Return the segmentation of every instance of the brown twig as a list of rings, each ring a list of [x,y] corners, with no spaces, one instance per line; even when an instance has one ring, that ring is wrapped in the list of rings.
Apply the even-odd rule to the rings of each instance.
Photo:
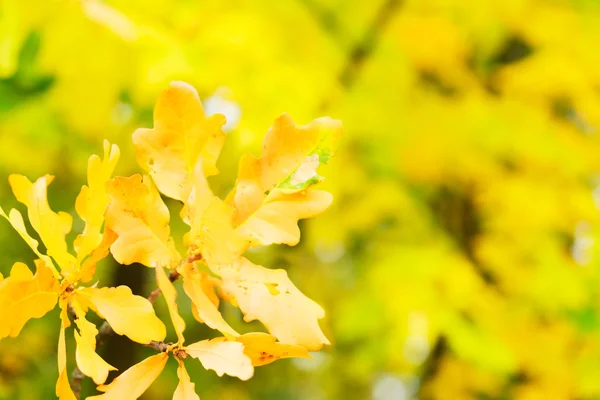
[[[79,369],[77,366],[73,371],[72,374],[72,379],[71,386],[74,394],[77,399],[79,399],[81,395],[82,389],[82,382],[85,376]]]

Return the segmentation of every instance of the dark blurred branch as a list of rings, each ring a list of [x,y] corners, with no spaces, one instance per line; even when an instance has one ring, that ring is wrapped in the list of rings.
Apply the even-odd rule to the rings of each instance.
[[[401,4],[401,0],[387,0],[378,11],[377,14],[361,39],[349,48],[344,39],[347,35],[342,30],[336,18],[335,13],[321,7],[313,0],[300,0],[322,28],[326,32],[335,40],[342,49],[348,53],[347,58],[336,80],[347,90],[353,87],[362,68],[377,46],[381,37],[385,31],[390,22],[392,17]],[[327,98],[321,104],[319,108],[322,110],[327,109],[331,99]]]
[[[348,88],[353,86],[357,78],[358,74],[367,60],[372,54],[396,10],[401,5],[401,0],[387,0],[379,10],[375,18],[363,37],[351,50],[345,66],[338,78],[343,87]]]
[[[427,394],[427,383],[431,381],[436,376],[438,372],[445,353],[447,352],[448,346],[447,339],[443,336],[439,336],[424,366],[421,378],[421,383],[419,386],[419,399],[427,400],[429,398]]]
[[[313,0],[299,0],[317,23],[322,30],[336,42],[338,46],[345,49],[348,45],[345,39],[347,35],[344,33],[338,21],[334,12],[323,7]]]

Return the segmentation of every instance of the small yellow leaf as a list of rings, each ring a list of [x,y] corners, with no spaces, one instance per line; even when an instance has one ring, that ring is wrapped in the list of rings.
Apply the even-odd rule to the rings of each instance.
[[[70,386],[67,374],[66,363],[66,353],[65,330],[65,326],[61,324],[61,328],[59,336],[58,351],[58,365],[59,377],[56,384],[55,391],[56,395],[59,400],[77,400]]]
[[[205,369],[210,370],[214,370],[219,377],[225,374],[236,377],[242,380],[247,380],[251,378],[253,374],[253,367],[250,358],[244,354],[244,347],[240,342],[230,341],[223,337],[210,340],[204,340],[186,346],[185,350],[191,357],[196,358],[200,361]]]
[[[195,384],[191,382],[190,378],[186,370],[183,362],[179,361],[177,373],[179,379],[179,383],[174,393],[173,400],[200,400],[199,396],[195,393]]]
[[[55,307],[59,293],[59,285],[51,269],[47,267],[43,261],[36,260],[36,272],[34,276],[25,264],[18,262],[13,265],[10,276],[0,282],[0,333],[0,339],[10,336],[14,337],[18,335],[27,321],[33,318],[40,318]]]
[[[106,182],[110,179],[120,155],[119,148],[115,145],[111,146],[109,142],[104,140],[104,157],[102,161],[97,155],[93,155],[89,158],[87,176],[88,186],[83,186],[80,193],[76,199],[75,208],[78,214],[85,223],[84,231],[77,237],[74,244],[79,263],[96,248],[100,245],[102,238],[102,234],[101,229],[104,222],[104,216],[109,200],[106,190]]]
[[[329,342],[319,327],[318,320],[324,317],[324,311],[319,305],[300,292],[288,278],[286,271],[282,270],[271,270],[255,264],[242,257],[236,263],[231,266],[219,269],[219,273],[222,278],[221,290],[224,298],[237,304],[243,313],[245,321],[259,320],[266,326],[270,333],[283,343],[297,345],[304,347],[310,351],[316,351]],[[273,285],[278,290],[272,291]]]
[[[116,260],[122,264],[141,263],[149,267],[153,267],[158,264],[164,266],[176,264],[180,257],[175,249],[173,241],[170,236],[169,219],[169,211],[152,182],[146,176],[142,181],[142,176],[137,174],[130,177],[116,177],[107,182],[107,191],[111,200],[106,213],[106,226],[117,234],[118,238],[111,247],[111,251]]]
[[[47,187],[53,180],[53,176],[47,175],[39,178],[33,183],[21,175],[13,174],[9,176],[9,182],[14,194],[18,201],[27,206],[29,220],[31,224],[40,237],[47,249],[47,253],[55,260],[60,267],[62,272],[66,274],[73,272],[78,266],[77,260],[68,251],[65,236],[70,232],[72,225],[72,218],[70,214],[63,212],[56,213],[52,211],[48,203],[47,196]]]
[[[76,341],[76,359],[77,365],[83,374],[92,378],[96,384],[103,384],[106,380],[110,371],[116,369],[101,358],[96,352],[96,337],[98,331],[95,325],[85,319],[85,314],[77,302],[73,301],[71,304],[77,316],[75,322],[79,330],[74,332],[74,336]]]
[[[140,166],[150,173],[161,193],[177,200],[186,201],[190,192],[193,169],[201,157],[204,173],[208,176],[218,173],[216,166],[217,159],[224,142],[225,136],[221,128],[225,123],[224,115],[218,114],[206,117],[197,92],[191,85],[183,82],[174,81],[158,98],[154,111],[154,129],[139,129],[134,132],[133,139],[136,149],[137,160]]]
[[[85,288],[76,292],[76,296],[84,296],[83,303],[87,300],[97,313],[109,323],[112,328],[117,334],[127,336],[132,340],[139,343],[146,344],[152,341],[161,341],[165,339],[166,335],[166,329],[163,323],[158,319],[150,302],[141,296],[133,295],[130,288],[126,286],[119,286],[114,288]]]
[[[163,370],[168,360],[168,353],[160,353],[150,357],[126,370],[109,384],[100,386],[96,389],[104,393],[96,396],[88,397],[87,400],[136,400],[142,395],[159,376]]]
[[[52,261],[50,257],[41,253],[38,249],[39,244],[37,240],[33,239],[28,233],[26,228],[24,222],[22,215],[19,211],[15,209],[11,209],[8,216],[0,206],[0,215],[4,217],[12,226],[38,257],[44,261],[48,267],[52,269],[56,276],[58,276],[58,272]]]
[[[248,241],[254,246],[285,243],[292,246],[298,244],[300,237],[299,220],[320,214],[332,204],[332,195],[324,191],[310,189],[304,192],[287,194],[280,190],[273,190],[264,200],[263,204],[251,215],[237,227],[236,231],[240,237]]]
[[[276,341],[275,337],[265,333],[255,332],[245,334],[235,339],[244,345],[244,353],[251,359],[254,366],[262,366],[283,358],[311,358],[307,349],[301,346],[280,343]]]
[[[342,132],[341,122],[327,118],[321,118],[299,128],[288,115],[284,114],[276,120],[265,136],[263,143],[263,155],[257,159],[248,154],[240,160],[238,179],[228,201],[234,208],[233,223],[239,236],[253,246],[281,243],[296,245],[300,239],[300,232],[297,224],[299,219],[311,217],[324,211],[331,203],[332,197],[329,193],[310,189],[313,185],[319,183],[323,178],[316,173],[319,166],[326,163],[333,154],[338,140]]]
[[[185,264],[180,271],[183,278],[183,284],[184,290],[190,299],[195,307],[194,312],[195,316],[213,329],[217,329],[222,333],[226,335],[231,335],[235,337],[240,336],[224,319],[218,309],[218,303],[213,302],[216,297],[212,285],[207,285],[209,278],[206,274],[201,273],[191,264]],[[209,294],[213,291],[211,296],[207,295],[207,289]]]
[[[183,333],[186,327],[185,323],[178,311],[178,307],[176,299],[177,293],[175,288],[165,273],[163,267],[158,265],[155,267],[156,271],[156,278],[157,284],[163,295],[166,301],[170,316],[178,338],[178,345],[181,345],[185,341]]]

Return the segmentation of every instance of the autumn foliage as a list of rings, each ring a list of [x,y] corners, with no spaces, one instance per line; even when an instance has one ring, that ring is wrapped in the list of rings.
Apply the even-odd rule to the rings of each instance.
[[[245,155],[239,163],[238,179],[231,193],[224,199],[214,196],[206,178],[218,173],[216,163],[226,138],[222,128],[226,121],[221,113],[206,117],[196,90],[184,82],[173,82],[159,97],[154,110],[154,127],[136,129],[133,138],[138,162],[144,173],[126,177],[112,176],[120,154],[118,147],[105,141],[103,157],[90,156],[86,183],[76,200],[74,208],[86,227],[74,240],[71,253],[66,237],[74,223],[70,214],[51,210],[46,191],[54,178],[48,174],[32,182],[22,175],[10,175],[9,180],[16,199],[26,207],[28,220],[44,245],[45,252],[28,232],[21,212],[15,209],[0,212],[35,253],[35,274],[22,262],[15,263],[8,277],[0,278],[0,338],[17,336],[30,319],[42,317],[58,305],[60,309],[61,328],[58,346],[58,378],[55,394],[62,400],[76,399],[80,389],[73,390],[69,383],[65,335],[71,326],[76,345],[75,356],[78,371],[93,380],[103,394],[87,398],[101,400],[134,400],[141,396],[163,370],[170,356],[177,360],[179,381],[173,400],[199,399],[184,364],[195,358],[208,370],[246,380],[252,377],[255,368],[282,358],[310,357],[308,351],[316,351],[329,342],[318,325],[325,311],[300,291],[290,280],[284,270],[274,270],[253,263],[243,256],[249,248],[274,244],[297,245],[300,239],[298,221],[322,213],[332,202],[332,194],[313,188],[323,179],[317,169],[331,158],[342,130],[340,122],[327,118],[321,118],[299,128],[287,114],[277,118],[266,134],[261,158]],[[123,372],[110,383],[106,383],[109,372],[116,369],[102,359],[96,351],[99,328],[88,319],[91,311],[106,321],[103,328],[160,351]],[[110,253],[119,264],[139,263],[155,270],[157,290],[147,299],[133,294],[128,286],[106,287],[95,278],[96,265]],[[223,334],[216,338],[190,342],[184,336],[186,325],[180,314],[174,282],[180,282],[191,301],[194,319]],[[248,322],[258,319],[270,333],[237,333],[218,311],[221,298],[239,308]],[[184,239],[187,254],[179,254],[170,232],[170,213],[161,195],[182,202],[180,217],[190,228]],[[167,342],[165,324],[156,316],[152,302],[163,295],[177,337]]]

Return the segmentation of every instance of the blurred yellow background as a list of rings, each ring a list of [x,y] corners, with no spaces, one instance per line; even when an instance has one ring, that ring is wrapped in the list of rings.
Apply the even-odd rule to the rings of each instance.
[[[123,154],[117,172],[122,175],[137,172],[130,135],[136,127],[152,127],[152,107],[158,95],[172,79],[187,81],[198,89],[207,113],[223,112],[228,117],[228,141],[219,161],[220,175],[211,180],[217,193],[224,196],[234,184],[239,156],[248,150],[258,155],[261,139],[275,117],[286,111],[301,125],[325,114],[344,121],[345,133],[342,145],[326,171],[323,186],[335,194],[334,206],[322,216],[302,223],[303,239],[298,247],[274,246],[251,254],[266,267],[286,268],[297,287],[328,311],[322,326],[333,344],[307,361],[284,360],[258,370],[251,382],[219,377],[200,368],[189,370],[202,400],[247,399],[456,399],[501,400],[600,399],[600,253],[596,245],[600,232],[600,4],[597,0],[232,0],[228,1],[116,0],[0,0],[0,202],[4,208],[16,207],[6,177],[17,172],[34,179],[46,173],[58,176],[50,188],[50,205],[74,213],[74,200],[84,181],[88,156],[101,151],[104,137],[120,146]],[[0,400],[54,399],[57,317],[29,322],[19,338],[0,341]],[[108,260],[99,269],[102,283],[128,283],[136,293],[147,295],[154,285],[145,267],[120,267]],[[0,221],[0,272],[5,274],[16,260],[31,264],[32,254],[5,221]],[[115,338],[102,348],[104,359],[122,370],[140,360],[146,349]],[[175,368],[168,368],[142,399],[169,399],[176,384]],[[244,330],[239,313],[227,306],[223,312],[236,328]],[[210,329],[189,322],[198,335],[211,336]],[[187,321],[192,321],[188,303],[180,307]],[[91,381],[86,379],[85,393],[94,393]],[[175,235],[183,235],[183,227],[174,222]],[[180,206],[169,201],[173,214]]]

